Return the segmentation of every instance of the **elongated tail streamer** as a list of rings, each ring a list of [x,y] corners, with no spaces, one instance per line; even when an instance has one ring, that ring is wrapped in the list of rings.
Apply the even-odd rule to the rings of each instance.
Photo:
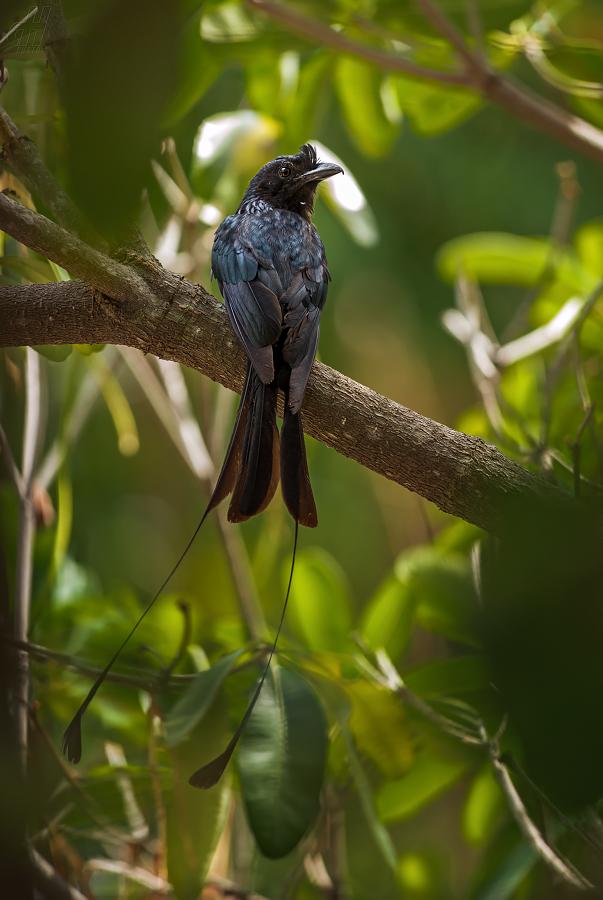
[[[201,789],[208,789],[212,787],[219,781],[249,720],[260,694],[276,648],[284,620],[290,593],[295,563],[298,536],[299,522],[295,519],[295,531],[292,562],[285,600],[275,639],[270,652],[268,660],[254,695],[239,726],[225,750],[216,758],[193,773],[189,779],[189,785]]]

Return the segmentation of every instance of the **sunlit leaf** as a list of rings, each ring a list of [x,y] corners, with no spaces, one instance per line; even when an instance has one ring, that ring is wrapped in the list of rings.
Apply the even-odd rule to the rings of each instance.
[[[399,76],[392,79],[400,105],[408,118],[413,131],[424,137],[431,137],[448,130],[460,124],[476,113],[483,105],[484,101],[480,96],[465,90],[456,90],[448,86]]]
[[[392,691],[364,680],[349,683],[347,689],[353,701],[353,710],[349,725],[358,749],[375,763],[383,774],[391,780],[401,776],[409,767],[412,761],[412,750],[410,730],[400,700]]]
[[[352,137],[362,152],[368,156],[381,157],[389,151],[398,131],[398,125],[391,122],[386,115],[381,92],[383,81],[383,74],[372,65],[356,57],[348,56],[340,56],[337,60],[333,76],[333,84],[349,130]]]
[[[344,652],[348,647],[352,621],[349,594],[344,574],[337,562],[325,551],[319,547],[298,552],[295,573],[291,589],[290,601],[291,618],[306,644],[312,651],[327,651]],[[285,567],[287,579],[289,574],[289,564]]]
[[[375,798],[376,809],[380,819],[385,823],[397,822],[409,818],[422,809],[455,784],[463,775],[467,764],[456,760],[447,760],[431,751],[425,751],[414,760],[407,774],[401,779],[383,784],[377,791]]]
[[[167,743],[171,746],[177,745],[189,735],[191,731],[204,716],[212,704],[224,681],[234,666],[243,651],[240,649],[224,656],[208,669],[200,672],[183,693],[166,718],[165,723]]]
[[[381,586],[366,606],[361,625],[361,632],[365,640],[374,650],[384,647],[392,660],[398,659],[407,647],[412,631],[418,597],[407,582],[392,576]]]
[[[279,56],[276,51],[272,52],[265,51],[261,55],[253,57],[244,67],[245,91],[252,107],[268,115],[274,116],[278,104],[281,88],[279,61]]]
[[[539,283],[548,265],[554,260],[550,241],[503,233],[484,232],[467,235],[451,240],[440,249],[437,258],[438,271],[445,281],[452,283],[460,270],[482,282],[491,283],[512,284],[533,287]],[[577,259],[569,250],[560,255],[555,270],[556,276],[574,291],[586,291],[593,282],[581,267]]]
[[[574,241],[578,255],[582,264],[599,278],[603,278],[603,222],[599,220],[595,220],[585,224],[579,228],[574,237]]]
[[[46,358],[54,362],[62,362],[70,356],[72,352],[72,345],[68,344],[63,345],[36,345],[32,348]]]
[[[491,764],[487,762],[477,773],[472,781],[466,796],[462,814],[462,829],[464,838],[471,846],[482,846],[489,840],[505,808],[505,798],[497,781]]]
[[[304,143],[313,132],[313,124],[315,120],[319,99],[327,85],[327,77],[333,65],[333,54],[326,50],[318,50],[304,62],[299,72],[296,88],[289,101],[285,116],[285,136],[292,147],[296,147]]]
[[[296,846],[312,823],[317,812],[325,765],[327,746],[326,723],[324,713],[313,689],[303,677],[291,670],[272,668],[269,673],[248,724],[241,738],[237,760],[243,798],[250,827],[263,854],[272,859],[283,857]]]

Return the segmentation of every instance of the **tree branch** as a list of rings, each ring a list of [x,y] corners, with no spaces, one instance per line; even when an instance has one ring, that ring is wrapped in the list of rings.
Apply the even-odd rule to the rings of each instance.
[[[314,42],[331,46],[338,50],[360,56],[388,71],[396,71],[444,83],[470,87],[470,78],[462,71],[447,71],[432,69],[418,65],[409,60],[386,53],[368,45],[362,45],[348,38],[342,33],[334,30],[302,15],[281,3],[275,3],[270,0],[248,0],[251,7],[266,14],[272,18],[281,22],[288,30],[304,35]]]
[[[479,438],[462,434],[397,404],[320,363],[315,362],[303,406],[305,432],[339,452],[432,501],[444,511],[499,534],[507,516],[521,504],[572,508],[572,499],[540,477],[530,473]],[[139,278],[139,293],[129,293],[130,302],[119,304],[79,281],[56,284],[6,287],[0,291],[0,346],[103,342],[126,345],[190,366],[240,394],[246,362],[244,350],[234,336],[223,306],[197,284],[158,268],[150,288]]]
[[[248,0],[252,8],[264,12],[294,33],[306,36],[312,40],[364,58],[388,71],[400,71],[430,80],[471,88],[517,117],[586,156],[603,165],[603,132],[583,119],[559,107],[509,78],[504,78],[490,68],[482,54],[471,51],[454,25],[432,0],[416,0],[436,29],[459,51],[467,67],[465,72],[448,72],[424,68],[413,63],[351,40],[343,34],[291,10],[281,3],[276,3],[271,0]]]

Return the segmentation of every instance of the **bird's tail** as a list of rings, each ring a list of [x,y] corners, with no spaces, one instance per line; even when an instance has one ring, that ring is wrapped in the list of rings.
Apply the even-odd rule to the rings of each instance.
[[[246,381],[239,414],[221,474],[210,502],[216,506],[227,493],[233,492],[228,514],[229,522],[241,522],[262,511],[269,503],[273,497],[279,481],[279,434],[276,426],[277,392],[276,381],[265,385],[248,362]]]
[[[291,515],[298,523],[307,527],[316,527],[318,523],[317,510],[312,491],[307,464],[301,412],[292,413],[289,406],[289,380],[290,372],[288,368],[280,374],[280,383],[285,395],[285,407],[280,437],[280,473],[283,498]]]

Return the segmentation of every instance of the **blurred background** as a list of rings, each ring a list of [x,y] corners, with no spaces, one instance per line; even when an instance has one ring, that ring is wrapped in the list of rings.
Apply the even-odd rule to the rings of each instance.
[[[482,330],[502,344],[550,321],[572,297],[583,302],[603,275],[602,167],[464,89],[389,74],[356,56],[340,54],[242,3],[71,2],[63,4],[73,48],[68,95],[60,96],[41,41],[44,9],[17,30],[3,59],[10,76],[0,97],[5,109],[101,234],[118,246],[128,220],[136,220],[159,262],[219,295],[209,276],[213,231],[224,216],[234,212],[249,179],[264,162],[309,140],[344,166],[346,178],[322,186],[314,220],[326,248],[332,280],[321,329],[319,359],[337,370],[427,417],[496,442],[508,454],[571,491],[576,477],[568,444],[589,409],[570,363],[554,404],[546,389],[552,350],[507,369],[496,387],[499,413],[483,412],[484,378],[441,316],[479,283]],[[514,825],[486,761],[407,714],[384,739],[386,764],[370,741],[384,721],[355,726],[354,736],[366,783],[353,780],[354,762],[327,705],[331,741],[326,788],[315,842],[270,863],[258,849],[244,818],[236,770],[219,794],[195,795],[205,812],[191,826],[200,861],[189,887],[157,812],[157,785],[164,786],[169,833],[175,749],[162,745],[162,701],[132,687],[105,686],[84,722],[86,790],[103,815],[93,828],[34,729],[32,752],[40,758],[38,827],[63,873],[99,899],[159,896],[161,877],[175,885],[178,897],[196,897],[207,871],[268,897],[490,898],[574,896],[553,883]],[[199,374],[124,347],[38,348],[43,410],[30,641],[101,666],[175,563],[204,509],[230,433],[237,398]],[[300,534],[298,568],[282,646],[295,652],[333,655],[342,679],[362,683],[354,648],[384,644],[402,673],[429,672],[425,696],[462,695],[495,730],[507,708],[485,671],[469,552],[481,534],[402,488],[306,437],[320,526]],[[175,671],[192,674],[278,625],[294,531],[279,494],[264,514],[239,527],[209,520],[182,567],[125,654],[126,671],[157,669],[175,657],[183,636],[182,599],[190,612],[189,646]],[[561,106],[602,125],[603,23],[600,2],[475,2],[490,63]],[[290,4],[309,21],[345,30],[353,39],[443,70],[453,63],[452,50],[412,2]],[[55,748],[90,681],[48,659],[34,664],[34,693],[43,730]],[[6,349],[0,372],[0,417],[17,461],[21,456],[27,362],[23,349]],[[70,274],[4,236],[2,284],[66,280]],[[254,679],[245,669],[227,682],[202,740],[218,752]],[[19,502],[3,474],[1,534],[10,582],[14,580]],[[600,392],[601,317],[598,313],[582,345],[589,401]],[[595,408],[585,435],[581,469],[590,482],[600,481],[597,431],[603,412]],[[29,194],[26,181],[5,168],[1,186],[47,215],[44,198]],[[387,785],[400,785],[421,759],[408,799],[387,801]],[[439,3],[472,41],[464,2]],[[15,3],[0,23],[5,34],[29,12]],[[382,825],[388,825],[395,862],[383,864]],[[365,795],[376,803],[379,825],[367,820]],[[188,778],[190,740],[177,748]],[[116,768],[135,786],[134,808]],[[154,884],[131,874],[136,866],[159,878]],[[438,682],[437,665],[460,663]],[[521,735],[511,732],[510,743],[521,758]],[[148,760],[150,732],[159,763]],[[87,874],[73,874],[92,858]]]

